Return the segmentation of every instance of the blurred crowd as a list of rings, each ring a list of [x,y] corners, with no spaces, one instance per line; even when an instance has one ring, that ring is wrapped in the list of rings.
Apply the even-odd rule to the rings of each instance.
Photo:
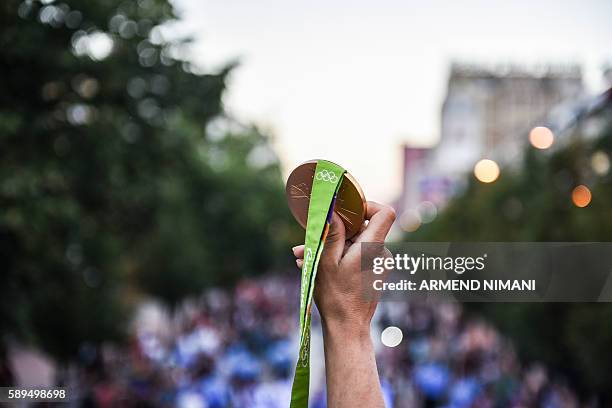
[[[83,350],[84,372],[78,376],[82,392],[79,405],[102,407],[129,406],[174,406],[184,408],[211,408],[234,407],[265,408],[288,407],[294,361],[297,351],[298,278],[269,277],[256,280],[244,280],[231,290],[211,289],[200,298],[171,313],[170,328],[163,330],[136,326],[129,351],[107,347],[100,352]],[[382,385],[387,407],[527,407],[566,408],[579,406],[576,395],[567,384],[552,376],[544,366],[536,364],[522,365],[510,341],[485,322],[466,318],[459,303],[381,302],[375,318],[373,333]],[[390,325],[402,328],[404,339],[397,347],[386,347],[379,342],[381,330]],[[313,380],[316,390],[311,397],[311,407],[325,408],[324,377]],[[315,316],[312,323],[317,327],[320,320]]]
[[[381,318],[377,321],[380,326],[394,325],[403,329],[404,341],[395,348],[381,347],[377,359],[382,381],[388,381],[392,392],[393,407],[487,407],[527,407],[566,408],[579,406],[577,396],[560,378],[552,378],[545,366],[535,363],[525,365],[521,364],[511,342],[486,322],[466,318],[460,304],[427,302],[411,303],[394,302],[380,304]]]

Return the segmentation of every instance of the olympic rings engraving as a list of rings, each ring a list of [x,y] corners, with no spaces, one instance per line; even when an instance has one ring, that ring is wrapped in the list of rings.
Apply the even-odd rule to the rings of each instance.
[[[325,169],[316,174],[316,178],[317,180],[321,180],[333,183],[337,183],[338,179],[337,175],[332,171],[329,171]]]

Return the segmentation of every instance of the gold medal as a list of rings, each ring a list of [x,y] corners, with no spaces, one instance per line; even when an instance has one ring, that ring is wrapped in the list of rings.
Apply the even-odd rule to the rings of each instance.
[[[350,239],[359,232],[364,222],[366,211],[366,202],[364,194],[360,187],[354,178],[350,173],[346,172],[337,194],[334,210],[344,222],[346,230],[346,239]],[[293,215],[300,225],[305,229],[308,216],[308,209],[310,201],[310,195],[317,162],[315,159],[302,164],[292,171],[287,181],[286,188],[286,194],[289,207]]]

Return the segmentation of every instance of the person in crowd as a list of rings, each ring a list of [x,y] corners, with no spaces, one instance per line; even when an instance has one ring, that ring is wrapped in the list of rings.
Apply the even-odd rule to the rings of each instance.
[[[325,375],[312,396],[311,406],[318,408],[361,407],[412,408],[418,407],[481,408],[544,406],[548,408],[571,408],[579,406],[576,394],[567,383],[540,364],[522,365],[511,342],[485,321],[468,317],[460,304],[420,300],[376,304],[362,300],[359,252],[360,242],[383,242],[393,219],[393,212],[385,206],[369,202],[368,226],[350,242],[344,240],[342,224],[335,216],[318,271],[315,300],[319,313],[313,316],[313,332],[323,332]],[[144,331],[134,333],[135,346],[109,353],[99,352],[97,362],[83,377],[84,398],[78,406],[154,406],[188,408],[288,408],[298,340],[296,334],[299,306],[293,301],[299,297],[299,280],[296,273],[243,279],[231,289],[212,288],[202,295],[194,307],[176,310],[170,334]],[[400,327],[405,339],[396,348],[381,346],[373,334],[390,325]],[[300,267],[303,254],[303,246],[292,249]]]

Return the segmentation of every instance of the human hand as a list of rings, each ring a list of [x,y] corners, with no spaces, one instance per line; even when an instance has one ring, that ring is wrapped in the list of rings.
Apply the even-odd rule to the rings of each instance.
[[[362,333],[369,333],[369,326],[377,305],[377,299],[365,299],[363,295],[363,283],[361,271],[361,242],[383,243],[395,219],[395,212],[392,207],[369,201],[367,205],[366,222],[359,233],[350,241],[346,240],[344,224],[338,215],[334,213],[317,272],[314,298],[325,327],[336,326],[342,327],[342,332],[355,331]],[[296,262],[299,268],[303,266],[304,245],[300,245],[293,248],[293,252],[296,257]]]

